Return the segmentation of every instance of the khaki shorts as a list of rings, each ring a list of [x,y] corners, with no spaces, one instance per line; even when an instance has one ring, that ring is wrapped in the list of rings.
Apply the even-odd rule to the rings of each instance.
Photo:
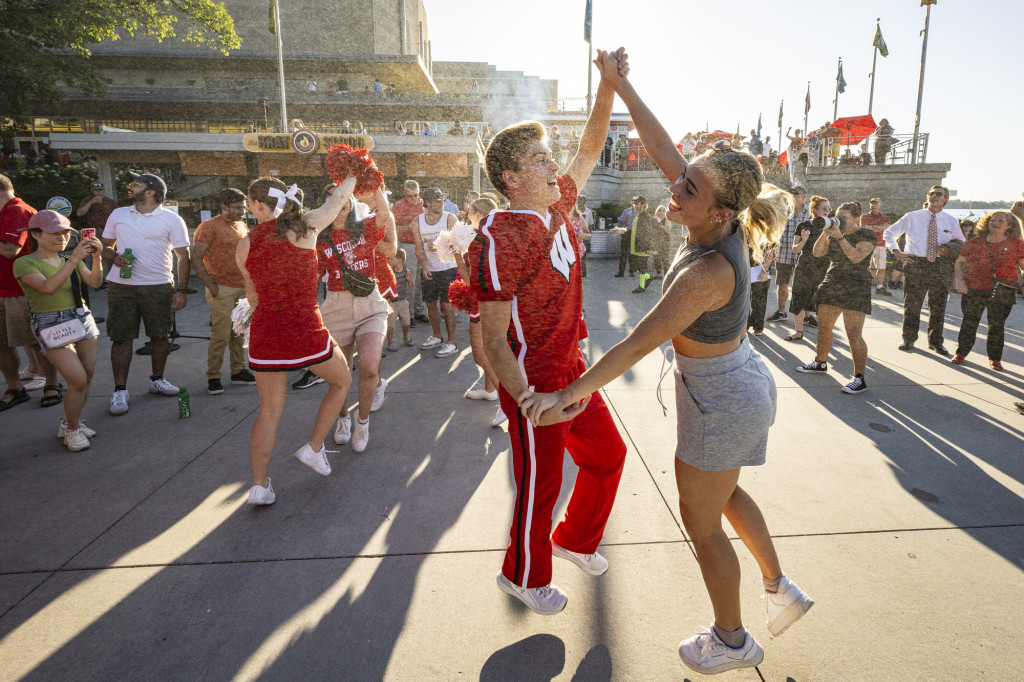
[[[0,297],[0,347],[15,347],[36,345],[36,341],[30,329],[31,315],[26,296],[15,296],[13,297]]]
[[[411,323],[410,306],[408,299],[402,299],[400,300],[392,301],[391,305],[394,311],[389,317],[389,326],[393,326],[396,320],[400,320],[403,327],[409,327]]]
[[[871,268],[878,270],[885,270],[886,266],[887,248],[884,246],[876,246],[872,254],[871,264]]]
[[[326,299],[320,307],[323,323],[339,347],[343,349],[347,348],[357,336],[368,333],[378,333],[383,337],[387,331],[388,303],[376,289],[367,297],[357,297],[346,291],[328,291]]]
[[[126,341],[138,338],[140,321],[145,324],[146,335],[151,339],[163,339],[169,336],[173,317],[172,306],[174,285],[170,283],[154,285],[130,285],[108,282],[108,310],[106,328],[108,337],[113,341]]]

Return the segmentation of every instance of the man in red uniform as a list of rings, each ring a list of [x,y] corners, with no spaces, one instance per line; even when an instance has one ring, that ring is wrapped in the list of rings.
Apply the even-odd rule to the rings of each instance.
[[[609,565],[597,551],[614,500],[624,461],[625,446],[600,395],[575,407],[573,421],[534,428],[517,407],[533,391],[559,390],[585,371],[584,359],[577,343],[587,335],[582,316],[582,283],[578,244],[568,216],[602,151],[614,97],[612,89],[602,82],[580,143],[579,151],[562,177],[546,143],[544,127],[535,122],[520,123],[497,133],[487,148],[486,165],[490,183],[510,200],[510,210],[493,212],[482,225],[466,259],[471,269],[471,286],[478,299],[486,354],[500,379],[499,397],[504,412],[510,416],[510,437],[517,490],[508,550],[497,581],[500,588],[540,615],[558,614],[566,605],[567,595],[551,582],[552,554],[571,561],[590,575],[602,575]],[[561,485],[562,459],[566,448],[580,469],[564,519],[551,535],[552,513]],[[599,50],[598,60],[618,60],[621,71],[628,70],[622,49],[609,54]]]

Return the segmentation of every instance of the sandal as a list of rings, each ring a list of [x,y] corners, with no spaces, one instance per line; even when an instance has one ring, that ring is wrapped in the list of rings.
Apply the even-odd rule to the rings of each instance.
[[[27,401],[30,399],[27,391],[23,388],[19,390],[7,389],[3,395],[5,397],[9,395],[12,396],[11,400],[4,401],[0,401],[0,411],[4,411],[16,405]]]
[[[784,340],[792,342],[802,340],[804,335],[802,331],[798,331],[788,336],[784,337]]]
[[[42,407],[48,407],[57,405],[61,403],[63,399],[62,392],[63,386],[59,385],[45,385],[43,391],[45,395],[41,398],[40,405]],[[56,395],[46,395],[47,392],[56,392]]]

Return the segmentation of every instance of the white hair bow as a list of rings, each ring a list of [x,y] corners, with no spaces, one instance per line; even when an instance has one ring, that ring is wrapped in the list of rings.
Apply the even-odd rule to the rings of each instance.
[[[269,196],[277,198],[277,202],[273,214],[276,219],[282,213],[288,200],[293,201],[301,207],[301,202],[297,197],[298,188],[297,184],[293,184],[285,193],[280,190],[272,187],[268,189]]]

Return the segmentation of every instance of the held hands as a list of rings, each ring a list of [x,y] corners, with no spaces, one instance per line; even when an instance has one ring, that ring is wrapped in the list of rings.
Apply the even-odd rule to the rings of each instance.
[[[569,421],[583,412],[591,399],[590,394],[582,400],[576,400],[569,388],[552,393],[534,393],[528,390],[521,393],[518,399],[520,406],[520,411],[536,426],[544,426]]]
[[[593,62],[598,69],[602,80],[607,82],[617,93],[622,85],[626,83],[629,71],[628,58],[625,48],[621,47],[614,51],[608,52],[598,49],[598,56]]]

